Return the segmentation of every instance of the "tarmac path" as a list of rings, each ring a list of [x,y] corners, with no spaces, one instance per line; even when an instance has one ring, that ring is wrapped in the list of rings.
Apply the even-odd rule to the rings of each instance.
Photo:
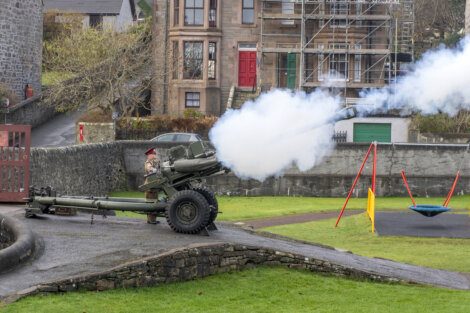
[[[37,236],[41,248],[36,259],[21,267],[10,272],[0,275],[0,298],[41,283],[63,279],[73,276],[101,272],[126,262],[148,256],[156,255],[175,248],[181,248],[192,244],[217,243],[236,243],[269,248],[285,252],[297,254],[364,271],[376,275],[392,277],[411,282],[457,289],[470,290],[470,278],[465,274],[427,268],[395,262],[389,260],[368,258],[329,248],[276,237],[265,237],[229,224],[218,223],[219,230],[211,233],[210,237],[195,235],[184,235],[173,232],[164,221],[157,225],[148,225],[142,220],[125,218],[96,216],[92,225],[90,215],[83,214],[67,217],[48,215],[33,219],[24,218],[22,208],[0,206],[0,212],[15,217],[30,227]]]
[[[31,147],[58,147],[67,146],[75,144],[75,125],[77,120],[83,112],[76,111],[74,112],[65,113],[57,115],[43,124],[33,129],[31,133]]]

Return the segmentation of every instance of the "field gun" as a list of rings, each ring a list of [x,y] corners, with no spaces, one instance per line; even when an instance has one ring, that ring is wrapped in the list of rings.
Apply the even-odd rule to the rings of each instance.
[[[38,214],[54,213],[57,208],[71,208],[87,211],[105,213],[109,210],[128,211],[145,214],[153,213],[158,216],[165,217],[170,227],[176,232],[180,233],[193,234],[217,229],[214,222],[218,214],[218,202],[213,192],[202,186],[203,179],[210,176],[230,172],[216,158],[215,151],[206,142],[194,142],[187,147],[177,146],[169,149],[167,161],[161,163],[160,172],[155,172],[146,176],[146,182],[138,187],[140,191],[150,192],[156,195],[156,199],[82,196],[58,196],[53,188],[49,187],[39,189],[31,187],[25,217],[32,217]]]

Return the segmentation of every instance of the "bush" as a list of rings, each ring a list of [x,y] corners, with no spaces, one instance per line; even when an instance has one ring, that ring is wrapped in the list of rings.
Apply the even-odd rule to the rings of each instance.
[[[454,118],[446,114],[438,114],[429,116],[417,115],[413,117],[412,122],[412,128],[419,130],[419,132],[424,133],[434,133],[438,134],[451,133],[466,133],[470,132],[470,112],[464,111],[460,111]]]
[[[80,122],[97,123],[107,123],[112,122],[112,118],[110,114],[101,110],[91,110],[86,112],[80,117],[78,121]]]
[[[147,131],[155,136],[158,134],[169,132],[190,132],[197,133],[205,137],[207,137],[209,131],[217,120],[217,118],[204,116],[200,117],[173,117],[165,115],[160,115],[156,116],[152,116],[144,118],[121,118],[117,123],[117,128],[128,132],[137,131],[135,132]]]

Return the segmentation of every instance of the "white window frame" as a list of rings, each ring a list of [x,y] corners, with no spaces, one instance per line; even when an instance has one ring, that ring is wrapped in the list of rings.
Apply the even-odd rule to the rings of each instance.
[[[362,70],[362,55],[356,53],[354,56],[354,82],[361,82]],[[357,50],[361,49],[361,45],[356,43],[355,48]]]
[[[318,54],[318,64],[317,68],[318,74],[317,72],[318,80],[319,81],[324,81],[324,70],[323,72],[324,66],[324,53],[322,52]],[[318,49],[322,51],[324,50],[324,44],[318,44]]]
[[[347,54],[339,53],[332,53],[329,57],[329,65],[328,74],[329,80],[341,82],[342,81],[349,81],[349,62]],[[333,43],[329,45],[329,49],[347,49],[349,44],[342,43]],[[337,68],[341,68],[341,64],[345,65],[345,73],[344,77],[340,76],[342,73],[336,70]],[[333,67],[336,68],[333,73]]]
[[[293,0],[283,0],[281,3],[281,10],[282,14],[295,14],[295,4]],[[283,25],[294,25],[296,21],[292,20],[282,20],[281,23]]]
[[[348,2],[347,2],[334,1],[330,2],[330,14],[334,16],[337,15],[348,15],[350,7]],[[346,19],[337,19],[333,18],[330,23],[330,27],[333,28],[346,28],[348,25],[348,20]]]

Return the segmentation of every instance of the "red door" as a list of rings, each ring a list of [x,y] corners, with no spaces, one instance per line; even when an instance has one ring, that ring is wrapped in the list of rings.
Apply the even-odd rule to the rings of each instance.
[[[239,87],[252,87],[256,86],[256,51],[239,51],[239,81],[238,83]]]
[[[22,199],[28,197],[29,187],[29,172],[30,150],[30,135],[31,127],[28,125],[0,125],[0,202],[26,202]]]

